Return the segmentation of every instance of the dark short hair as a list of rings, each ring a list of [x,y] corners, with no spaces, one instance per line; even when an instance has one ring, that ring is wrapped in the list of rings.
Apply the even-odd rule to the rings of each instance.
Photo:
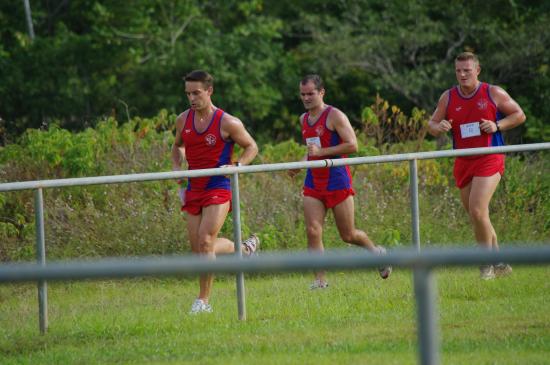
[[[184,81],[188,82],[201,82],[207,88],[214,85],[213,84],[214,80],[212,76],[207,72],[200,70],[194,70],[189,73],[184,77]]]
[[[455,61],[464,61],[473,60],[475,64],[480,65],[479,59],[478,59],[477,55],[472,52],[463,52],[456,56]]]
[[[311,81],[312,82],[314,83],[316,90],[320,91],[320,90],[324,89],[324,83],[322,79],[319,75],[315,74],[311,74],[304,76],[301,81],[301,84],[304,85]]]

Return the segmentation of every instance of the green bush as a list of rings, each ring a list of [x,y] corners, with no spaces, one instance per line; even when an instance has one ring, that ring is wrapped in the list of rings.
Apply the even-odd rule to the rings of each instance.
[[[391,105],[377,94],[374,104],[363,109],[361,117],[363,133],[374,141],[375,147],[384,151],[393,146],[400,146],[405,142],[411,147],[410,152],[420,151],[423,146],[428,129],[428,123],[429,117],[425,111],[417,108],[413,108],[411,117],[405,115],[399,107],[395,105]]]
[[[304,146],[292,140],[288,140],[274,145],[268,144],[262,146],[260,156],[259,154],[259,159],[261,163],[278,163],[295,161],[299,161],[305,156],[306,150]]]
[[[184,215],[179,212],[176,183],[172,180],[114,185],[102,185],[44,190],[45,233],[48,258],[165,254],[189,252]],[[103,120],[96,128],[77,133],[70,133],[54,126],[47,130],[29,130],[17,144],[11,144],[0,150],[0,177],[3,182],[170,170],[170,150],[175,116],[162,111],[157,117],[149,119],[135,118],[121,126],[113,119]],[[506,172],[491,205],[492,220],[501,242],[528,241],[547,242],[550,229],[550,184],[548,152],[511,155],[506,160]],[[305,174],[304,169],[293,179],[285,172],[245,174],[240,177],[242,237],[255,232],[261,237],[263,250],[286,249],[306,249],[306,242],[301,193]],[[409,163],[356,165],[351,168],[356,192],[356,225],[367,232],[373,241],[389,246],[411,245]],[[452,178],[453,158],[418,161],[422,245],[468,243],[475,241],[468,219],[461,205],[459,192]],[[35,222],[32,191],[0,193],[0,261],[34,260]],[[370,136],[359,134],[359,151],[354,156],[378,155],[382,153],[407,153],[417,149],[432,150],[436,147],[432,141],[407,141],[376,146]],[[291,140],[279,143],[260,146],[260,154],[254,163],[275,163],[301,160],[305,153],[305,146]],[[327,248],[343,246],[332,216],[329,212],[323,240]],[[229,217],[222,229],[222,236],[233,238],[233,224]]]

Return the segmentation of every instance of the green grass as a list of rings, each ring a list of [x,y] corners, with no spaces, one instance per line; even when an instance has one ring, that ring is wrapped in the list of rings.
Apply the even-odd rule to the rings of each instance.
[[[257,275],[246,278],[248,319],[243,322],[237,320],[234,277],[225,275],[216,281],[211,301],[215,312],[191,317],[187,312],[197,292],[196,279],[141,279],[114,281],[49,283],[49,332],[44,336],[38,334],[36,286],[32,284],[0,285],[0,364],[329,364],[413,364],[417,361],[415,304],[410,270],[396,270],[388,281],[380,280],[375,272],[329,272],[330,289],[322,291],[308,291],[311,274]],[[515,267],[513,276],[488,282],[479,281],[476,268],[438,269],[436,276],[438,285],[442,359],[444,364],[544,364],[550,355],[550,266],[538,267]]]

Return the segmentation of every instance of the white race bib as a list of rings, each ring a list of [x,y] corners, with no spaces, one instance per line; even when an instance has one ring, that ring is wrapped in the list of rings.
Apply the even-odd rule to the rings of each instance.
[[[473,123],[469,123],[460,125],[461,133],[461,137],[464,138],[468,138],[472,137],[479,136],[481,135],[480,126],[479,128],[480,123],[478,122],[471,122]]]
[[[306,138],[306,145],[315,145],[321,148],[321,144],[320,139],[319,137],[309,137],[311,138]]]

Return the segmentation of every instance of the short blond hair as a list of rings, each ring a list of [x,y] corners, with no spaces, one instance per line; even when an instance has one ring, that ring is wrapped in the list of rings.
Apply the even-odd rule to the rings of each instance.
[[[460,61],[464,61],[473,60],[476,65],[480,65],[479,59],[476,54],[475,54],[472,52],[463,52],[456,56],[455,61],[455,62]]]

